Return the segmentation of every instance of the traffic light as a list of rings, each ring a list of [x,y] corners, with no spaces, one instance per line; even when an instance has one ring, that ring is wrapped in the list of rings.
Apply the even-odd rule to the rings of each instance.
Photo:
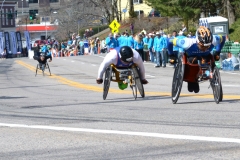
[[[29,19],[31,20],[36,19],[36,15],[35,11],[29,11]]]
[[[13,13],[11,11],[7,13],[7,18],[9,19],[13,19]]]

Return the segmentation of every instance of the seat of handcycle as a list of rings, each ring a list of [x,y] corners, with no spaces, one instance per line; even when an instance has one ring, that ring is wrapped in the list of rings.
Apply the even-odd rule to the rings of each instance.
[[[183,81],[188,82],[198,82],[199,74],[202,69],[200,65],[198,64],[198,60],[203,61],[205,61],[205,64],[209,66],[210,64],[211,66],[210,61],[214,62],[214,60],[211,54],[207,56],[202,57],[192,56],[190,57],[185,54],[183,56],[183,64],[185,64],[185,67]]]
[[[130,66],[126,67],[117,66],[113,64],[111,64],[112,69],[114,74],[112,77],[112,81],[118,82],[122,82],[123,81],[122,76],[124,76],[124,77],[132,73],[129,72],[131,72],[130,70],[133,66],[134,64]]]

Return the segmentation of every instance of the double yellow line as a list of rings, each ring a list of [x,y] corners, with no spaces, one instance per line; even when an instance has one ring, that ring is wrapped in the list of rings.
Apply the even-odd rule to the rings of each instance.
[[[66,78],[54,74],[50,74],[52,75],[47,77],[54,79],[55,79],[64,84],[74,87],[97,92],[103,92],[102,84],[101,87],[100,87],[84,84],[70,80]],[[202,98],[209,98],[213,99],[213,95],[207,94],[182,94],[181,92],[181,96],[189,97],[187,96]],[[172,95],[168,92],[145,92],[146,95],[153,96],[166,96],[168,97]],[[16,61],[16,63],[30,70],[35,72],[37,68],[24,62],[19,60]],[[110,89],[109,91],[110,93],[127,94],[132,94],[132,91],[128,90]],[[240,101],[240,95],[224,95],[224,99],[239,99]],[[45,74],[49,75],[48,73]]]

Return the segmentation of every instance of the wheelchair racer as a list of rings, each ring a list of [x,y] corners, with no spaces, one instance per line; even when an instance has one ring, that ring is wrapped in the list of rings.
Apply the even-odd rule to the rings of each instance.
[[[50,59],[49,62],[53,61],[52,60],[52,56],[50,55],[46,55],[46,53],[42,52],[41,51],[40,56],[33,56],[33,59],[38,61],[39,63],[39,67],[42,71],[43,70],[45,69],[45,65],[47,61],[47,59]]]
[[[213,57],[215,61],[218,61],[220,57],[220,53],[222,48],[224,45],[226,37],[225,36],[217,35],[213,35],[210,30],[210,29],[203,26],[201,26],[197,29],[196,33],[196,37],[191,38],[187,37],[177,37],[173,39],[169,39],[168,46],[168,51],[170,58],[170,63],[175,64],[177,60],[177,56],[175,55],[174,54],[173,50],[173,46],[176,46],[184,50],[188,57],[188,60],[192,63],[197,63],[197,60],[201,60],[202,57],[205,57],[207,59],[210,55],[211,57],[211,52],[215,47],[215,52],[213,53]],[[199,86],[198,82],[188,82],[188,91],[198,93],[200,89],[199,90]],[[212,63],[211,65],[213,69],[216,63]]]
[[[96,80],[97,83],[100,84],[103,82],[103,75],[107,67],[111,65],[112,64],[116,65],[117,68],[125,68],[129,67],[134,64],[135,64],[139,67],[140,71],[142,84],[147,84],[148,82],[145,78],[145,70],[142,59],[139,53],[135,50],[128,46],[121,46],[123,47],[118,47],[110,51],[105,57],[99,68],[98,73],[98,77]]]

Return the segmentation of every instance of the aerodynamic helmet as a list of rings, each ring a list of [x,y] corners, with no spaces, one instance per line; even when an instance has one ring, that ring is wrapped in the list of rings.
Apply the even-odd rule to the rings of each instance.
[[[120,56],[122,57],[120,57],[122,61],[127,62],[131,62],[133,59],[133,53],[132,49],[128,46],[124,46],[120,48]]]
[[[41,52],[40,55],[41,57],[45,57],[47,55],[43,52]]]
[[[197,43],[201,45],[202,46],[210,46],[212,44],[213,38],[212,34],[209,28],[203,27],[205,26],[201,26],[197,29],[196,34]]]

